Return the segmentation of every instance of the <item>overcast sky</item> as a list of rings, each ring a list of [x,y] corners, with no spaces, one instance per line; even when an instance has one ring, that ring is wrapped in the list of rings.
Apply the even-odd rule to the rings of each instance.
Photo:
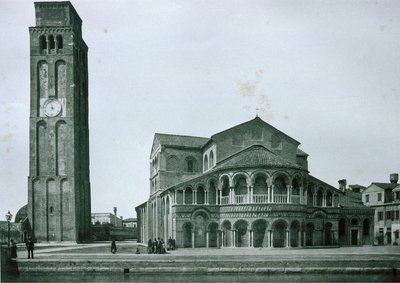
[[[349,184],[367,185],[374,181],[388,182],[390,173],[400,172],[400,1],[264,1],[131,1],[90,1],[72,1],[83,22],[83,36],[89,48],[90,158],[92,212],[111,212],[114,206],[118,206],[118,214],[126,218],[135,216],[134,207],[147,200],[149,193],[149,156],[153,138],[155,132],[209,137],[215,133],[254,118],[258,107],[260,117],[275,127],[301,142],[300,148],[309,154],[309,166],[310,174],[336,187],[339,179],[346,178]],[[27,201],[27,187],[29,144],[29,38],[28,27],[36,25],[33,1],[13,0],[0,0],[0,193],[0,220],[9,209],[14,215]]]

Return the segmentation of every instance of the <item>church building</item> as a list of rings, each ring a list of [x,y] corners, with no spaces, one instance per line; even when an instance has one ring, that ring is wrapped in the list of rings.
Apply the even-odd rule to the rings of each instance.
[[[176,246],[185,248],[210,247],[289,247],[361,245],[373,243],[374,209],[364,206],[361,202],[347,196],[343,190],[334,187],[311,175],[308,169],[308,155],[299,148],[299,142],[265,122],[258,117],[213,135],[209,138],[168,134],[155,134],[150,156],[150,195],[148,201],[136,207],[138,222],[138,233],[139,241],[147,243],[148,239],[161,238],[165,241],[170,238],[175,239]]]

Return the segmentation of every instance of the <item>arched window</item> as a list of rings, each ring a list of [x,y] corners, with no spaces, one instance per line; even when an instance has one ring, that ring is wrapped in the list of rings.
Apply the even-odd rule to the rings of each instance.
[[[322,206],[323,200],[323,194],[321,188],[319,191],[318,189],[317,196],[317,206]]]
[[[187,172],[193,172],[194,170],[193,161],[192,159],[188,159],[187,162]]]
[[[54,49],[55,48],[55,44],[54,37],[53,35],[49,35],[48,38],[49,47],[50,49]]]
[[[213,167],[214,163],[214,155],[212,150],[210,153],[209,168]]]
[[[209,156],[205,155],[204,160],[204,171],[207,171],[208,169],[208,157]]]
[[[331,207],[333,203],[332,200],[332,193],[330,192],[328,192],[326,196],[326,206]]]
[[[167,160],[166,169],[168,171],[177,171],[179,163],[179,159],[176,156],[172,155],[174,156],[169,156]]]
[[[57,43],[57,47],[58,49],[62,49],[63,47],[63,39],[61,35],[57,35],[56,39]]]
[[[39,49],[42,50],[46,49],[46,40],[45,35],[41,35],[39,38]]]

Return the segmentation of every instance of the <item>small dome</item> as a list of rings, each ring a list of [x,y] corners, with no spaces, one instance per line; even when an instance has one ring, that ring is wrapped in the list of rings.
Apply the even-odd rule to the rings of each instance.
[[[27,216],[27,205],[24,205],[24,206],[20,208],[15,217],[15,223],[18,223],[24,220]]]

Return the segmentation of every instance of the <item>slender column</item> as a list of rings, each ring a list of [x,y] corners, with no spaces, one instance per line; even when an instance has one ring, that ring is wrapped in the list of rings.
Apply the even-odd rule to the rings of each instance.
[[[286,233],[286,247],[289,248],[290,246],[290,230],[287,230]]]
[[[271,188],[271,203],[274,203],[274,185],[272,185]]]
[[[192,234],[192,248],[195,248],[195,233],[193,229]]]
[[[302,245],[301,238],[301,234],[302,234],[300,230],[298,232],[298,247],[301,247]]]
[[[234,230],[232,230],[232,247],[236,247],[236,231]]]
[[[183,192],[182,197],[183,195],[183,204],[187,204],[185,202],[185,191],[186,191],[184,188]]]
[[[309,204],[308,203],[308,190],[306,190],[305,193],[305,198],[304,203],[308,205],[311,205]]]
[[[215,196],[216,196],[215,200],[215,204],[218,205],[218,197],[220,190],[216,190],[216,192]]]
[[[253,231],[251,230],[249,230],[249,247],[252,247],[253,246],[253,242],[252,244],[253,240]]]
[[[220,198],[220,204],[222,204],[222,200],[221,202],[222,198],[222,190],[223,189],[219,190]]]
[[[233,197],[234,192],[233,187],[230,187],[230,191],[229,196],[230,196],[229,201],[230,204],[233,204],[234,203],[233,198],[234,200],[234,195]]]
[[[291,189],[290,191],[291,187],[290,185],[287,185],[287,203],[288,203],[292,202],[290,200],[290,193]]]
[[[306,232],[304,231],[302,232],[303,236],[303,247],[307,246],[306,245]]]
[[[193,204],[197,204],[197,190],[193,190],[192,193],[192,202]]]
[[[265,244],[263,241],[263,245],[266,247],[270,247],[269,238],[270,240],[269,233],[270,235],[269,230],[266,230],[265,233],[264,237],[265,239]]]
[[[304,199],[303,192],[303,187],[300,187],[300,204],[304,204],[304,200],[303,197]]]
[[[325,207],[326,207],[326,193],[323,194],[322,206]]]
[[[270,243],[271,248],[274,248],[273,243],[273,230],[270,230],[270,239],[271,245]]]
[[[316,201],[317,196],[316,193],[313,193],[313,206],[316,206],[317,202]]]
[[[267,202],[270,203],[271,203],[271,186],[268,186],[268,198]]]
[[[247,186],[247,203],[250,203],[250,186]]]
[[[207,231],[206,234],[206,247],[209,248],[209,231]]]
[[[225,235],[224,230],[222,230],[221,233],[221,247],[224,247],[225,246],[224,242],[225,240],[224,233]]]

